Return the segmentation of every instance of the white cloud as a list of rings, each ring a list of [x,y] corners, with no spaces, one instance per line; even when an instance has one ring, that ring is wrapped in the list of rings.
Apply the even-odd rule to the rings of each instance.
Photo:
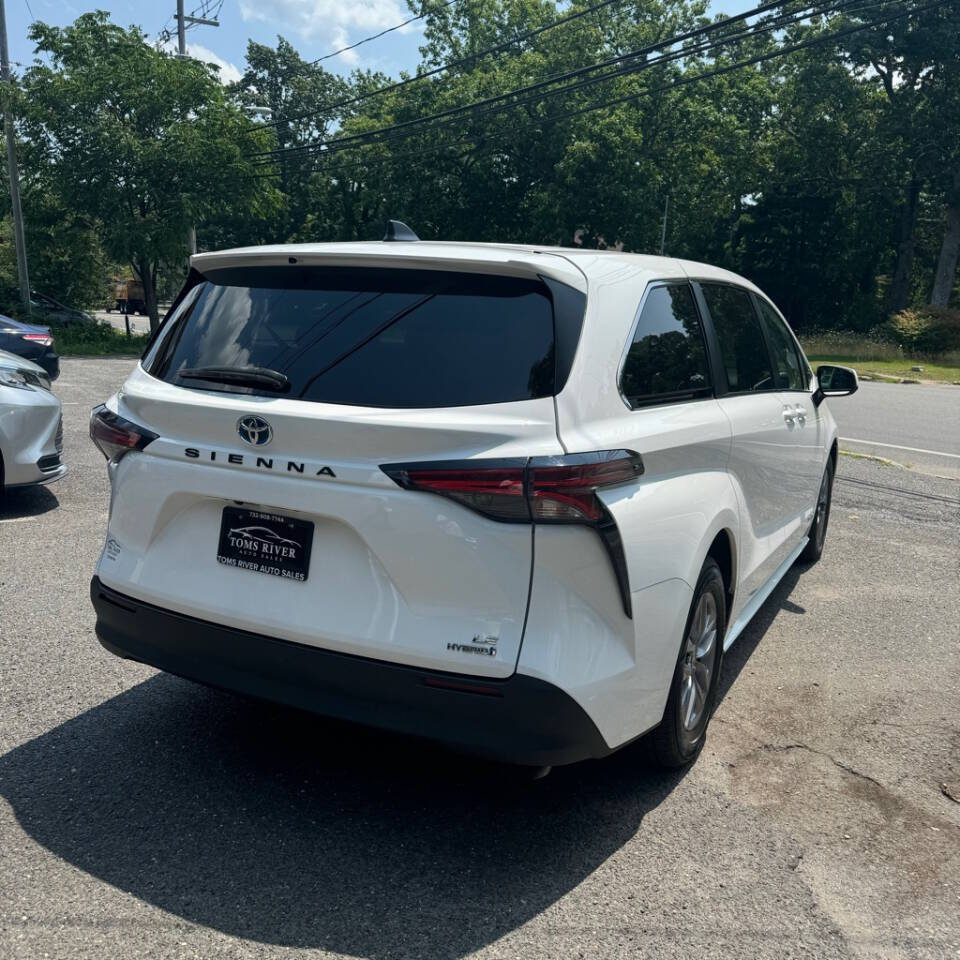
[[[188,43],[187,48],[188,56],[213,65],[219,67],[219,79],[224,84],[236,82],[241,78],[242,72],[235,64],[221,57],[213,51],[203,45]],[[162,48],[169,52],[177,52],[177,42],[174,38],[162,44]]]
[[[214,65],[220,68],[219,76],[222,83],[226,84],[239,81],[243,72],[233,63],[224,59],[204,45],[187,43],[187,51],[189,56]]]
[[[400,23],[412,16],[401,0],[275,0],[268,4],[260,0],[240,0],[241,17],[246,21],[256,20],[273,24],[280,30],[291,29],[306,41],[321,43],[324,53],[336,50],[368,35]],[[347,51],[337,59],[343,64],[353,64],[359,59],[357,51]],[[408,32],[416,28],[418,24],[411,24],[401,32]]]

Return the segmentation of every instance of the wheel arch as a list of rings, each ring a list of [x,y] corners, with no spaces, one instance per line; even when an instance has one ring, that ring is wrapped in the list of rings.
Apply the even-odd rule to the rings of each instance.
[[[714,537],[705,555],[705,559],[710,556],[717,562],[723,577],[727,602],[727,615],[732,611],[735,598],[737,578],[736,553],[733,532],[725,526]]]
[[[727,507],[718,515],[706,530],[694,558],[694,564],[690,571],[689,584],[695,585],[706,558],[711,557],[717,562],[724,580],[727,603],[727,616],[730,616],[736,596],[739,577],[739,567],[738,544],[736,534],[738,519],[734,512]]]

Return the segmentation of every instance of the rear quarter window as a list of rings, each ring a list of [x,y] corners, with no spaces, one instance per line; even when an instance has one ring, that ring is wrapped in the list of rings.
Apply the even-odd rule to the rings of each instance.
[[[708,396],[712,393],[703,332],[692,291],[687,282],[654,285],[646,294],[623,365],[620,382],[621,393],[632,407]]]
[[[183,299],[143,364],[150,374],[188,388],[278,396],[274,391],[183,377],[184,371],[210,367],[259,368],[279,372],[289,381],[283,396],[309,401],[376,407],[412,408],[447,407],[516,401],[552,396],[556,384],[553,307],[549,288],[537,280],[439,271],[289,267],[266,267],[212,271]]]

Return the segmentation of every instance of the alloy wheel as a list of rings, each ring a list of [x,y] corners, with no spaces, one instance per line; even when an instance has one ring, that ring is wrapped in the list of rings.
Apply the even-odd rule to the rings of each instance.
[[[714,595],[707,589],[701,595],[695,611],[685,643],[681,666],[679,708],[682,726],[687,731],[694,731],[702,720],[706,708],[717,657],[718,629],[717,604]]]

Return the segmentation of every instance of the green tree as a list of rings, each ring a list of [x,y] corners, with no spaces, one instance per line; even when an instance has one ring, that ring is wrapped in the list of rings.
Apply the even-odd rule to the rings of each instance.
[[[960,130],[955,91],[960,78],[960,8],[950,3],[853,34],[846,43],[847,55],[864,83],[873,84],[883,92],[886,106],[878,128],[879,142],[895,146],[898,155],[893,168],[899,181],[900,209],[894,244],[894,268],[888,296],[888,310],[894,314],[908,305],[913,287],[918,223],[924,190],[933,186],[943,192],[953,180]],[[893,0],[881,6],[849,17],[853,23],[875,20],[883,12],[894,15],[909,11],[909,4]]]
[[[31,283],[33,288],[71,306],[79,308],[100,308],[106,299],[111,267],[98,236],[96,225],[61,202],[60,198],[34,184],[25,184],[23,207]],[[4,190],[0,204],[3,215],[3,227],[0,231],[0,304],[16,313],[20,311],[19,294],[16,282],[16,263],[8,194]],[[5,281],[8,276],[15,278],[12,289]]]
[[[280,150],[289,150],[325,137],[337,127],[345,109],[335,106],[351,98],[351,86],[347,81],[315,64],[303,60],[289,42],[279,36],[276,49],[249,40],[247,51],[247,67],[241,79],[229,89],[247,113],[265,121],[262,135],[272,138],[271,147]],[[298,237],[313,211],[311,183],[314,171],[312,157],[286,157],[273,168],[260,172],[274,175],[274,181],[283,199],[270,221],[262,225],[273,242],[284,242]]]
[[[196,222],[202,243],[204,221],[230,210],[255,219],[271,212],[277,199],[267,180],[255,178],[250,152],[267,147],[268,139],[259,131],[250,132],[250,122],[227,96],[213,69],[197,61],[175,57],[152,48],[137,28],[124,29],[110,22],[104,12],[84,14],[64,29],[34,22],[29,33],[38,53],[47,56],[48,61],[37,60],[25,73],[20,107],[25,138],[32,146],[23,166],[68,209],[96,224],[105,250],[114,261],[129,263],[143,283],[152,327],[158,322],[156,287],[158,271],[185,258],[187,229]]]

